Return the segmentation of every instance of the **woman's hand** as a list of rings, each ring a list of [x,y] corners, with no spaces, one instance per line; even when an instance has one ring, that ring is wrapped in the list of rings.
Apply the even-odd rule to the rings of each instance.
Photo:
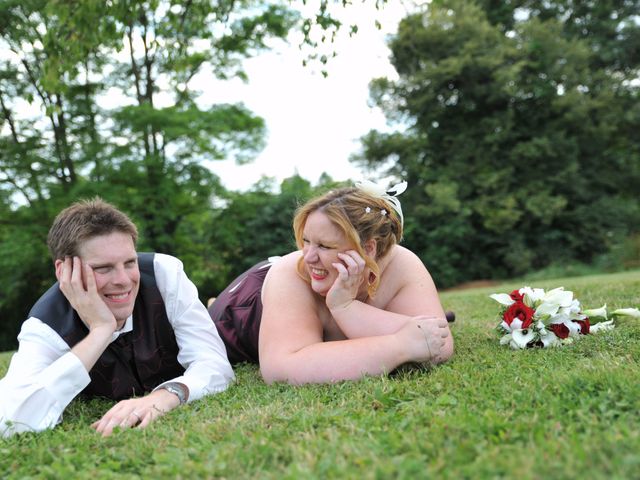
[[[444,316],[431,316],[423,315],[411,318],[403,328],[398,331],[396,335],[406,347],[407,354],[410,361],[421,362],[428,362],[432,364],[437,364],[447,361],[453,353],[453,341],[447,320]]]
[[[329,310],[343,309],[348,307],[356,298],[360,287],[364,279],[364,273],[366,265],[364,259],[354,250],[349,250],[345,252],[336,254],[343,263],[337,262],[332,264],[337,271],[338,275],[333,285],[327,293],[325,301]]]

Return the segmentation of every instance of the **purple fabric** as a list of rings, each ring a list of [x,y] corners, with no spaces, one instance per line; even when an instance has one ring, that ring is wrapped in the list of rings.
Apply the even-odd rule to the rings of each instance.
[[[261,292],[263,283],[271,264],[268,260],[259,263],[235,279],[216,299],[211,305],[208,310],[226,347],[228,359],[232,365],[243,362],[259,363],[258,352],[258,340],[262,311]]]

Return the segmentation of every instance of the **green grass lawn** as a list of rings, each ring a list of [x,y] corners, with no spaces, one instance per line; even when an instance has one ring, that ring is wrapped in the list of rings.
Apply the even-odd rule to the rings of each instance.
[[[523,286],[511,283],[489,288],[442,293],[443,304],[458,314],[453,330],[457,350],[453,361],[433,369],[406,369],[391,376],[330,385],[295,387],[285,385],[265,386],[254,366],[242,366],[236,370],[238,382],[226,392],[175,410],[145,430],[127,430],[103,439],[88,427],[111,405],[104,400],[76,401],[67,409],[63,423],[52,431],[0,440],[0,478],[382,478],[411,478],[628,479],[640,477],[640,321],[620,321],[614,331],[584,337],[578,342],[558,349],[517,351],[499,345],[495,329],[498,305],[487,295]],[[640,271],[617,274],[549,280],[530,285],[545,288],[561,286],[573,291],[584,307],[599,307],[606,302],[610,308],[640,307]],[[0,354],[0,375],[5,371],[11,354]]]

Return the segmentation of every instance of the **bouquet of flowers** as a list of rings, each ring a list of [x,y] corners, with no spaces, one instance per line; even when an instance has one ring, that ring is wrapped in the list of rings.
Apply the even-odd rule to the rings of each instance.
[[[615,317],[628,316],[640,319],[640,311],[636,308],[617,309],[608,315],[606,304],[600,308],[583,310],[580,304],[571,291],[567,291],[562,287],[547,291],[526,286],[508,294],[502,293],[489,295],[501,305],[498,329],[502,336],[499,342],[503,345],[507,344],[516,349],[558,346],[572,342],[578,336],[614,328]]]

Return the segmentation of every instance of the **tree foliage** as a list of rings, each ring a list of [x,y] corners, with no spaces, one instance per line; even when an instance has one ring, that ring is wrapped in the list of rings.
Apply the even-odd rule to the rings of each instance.
[[[0,0],[0,208],[2,227],[0,238],[0,280],[5,286],[0,293],[0,315],[13,338],[34,296],[52,277],[45,244],[47,230],[56,213],[76,199],[99,195],[132,215],[141,232],[140,249],[174,254],[184,259],[187,270],[203,281],[211,277],[205,269],[218,272],[225,270],[223,253],[208,255],[205,267],[199,258],[208,248],[211,221],[216,215],[214,206],[229,196],[217,177],[203,162],[220,159],[248,162],[264,147],[266,129],[263,120],[241,104],[211,103],[196,87],[197,83],[246,77],[242,61],[270,47],[274,41],[286,39],[292,28],[302,32],[302,41],[313,47],[318,31],[330,34],[342,25],[329,14],[329,1],[321,1],[316,12],[302,15],[284,0],[190,0],[185,2],[169,0]]]
[[[178,255],[204,298],[218,294],[234,277],[258,261],[294,249],[291,222],[297,204],[337,183],[326,177],[315,187],[296,175],[278,186],[266,178],[246,193],[228,192],[204,162],[224,158],[248,163],[264,145],[265,123],[242,104],[212,104],[194,87],[199,79],[247,78],[241,62],[297,28],[312,52],[342,26],[330,15],[330,0],[321,0],[313,15],[295,13],[285,1],[126,0],[74,2],[70,0],[0,0],[0,282],[1,347],[11,348],[28,308],[52,280],[52,270],[44,242],[54,214],[74,200],[98,194],[130,214],[142,232],[139,248]],[[638,237],[640,174],[639,104],[640,28],[637,21],[639,1],[551,1],[433,0],[425,11],[405,17],[390,45],[399,80],[377,79],[371,83],[371,97],[400,128],[391,134],[373,131],[363,138],[363,152],[357,161],[371,172],[407,179],[411,186],[403,195],[407,246],[422,256],[440,288],[470,279],[518,275],[556,262],[589,261],[628,238]],[[308,58],[325,64],[328,56],[317,51]]]
[[[638,83],[640,27],[635,20],[639,2],[509,2],[433,1],[426,12],[405,17],[390,45],[399,80],[376,79],[371,86],[371,96],[390,118],[406,129],[390,133],[372,131],[363,139],[364,151],[356,161],[369,166],[387,167],[389,174],[408,179],[411,185],[407,193],[407,244],[423,257],[441,287],[469,279],[513,276],[557,262],[576,260],[587,262],[633,232],[637,232],[640,215],[637,193],[640,189],[640,138],[634,134],[640,126]]]

